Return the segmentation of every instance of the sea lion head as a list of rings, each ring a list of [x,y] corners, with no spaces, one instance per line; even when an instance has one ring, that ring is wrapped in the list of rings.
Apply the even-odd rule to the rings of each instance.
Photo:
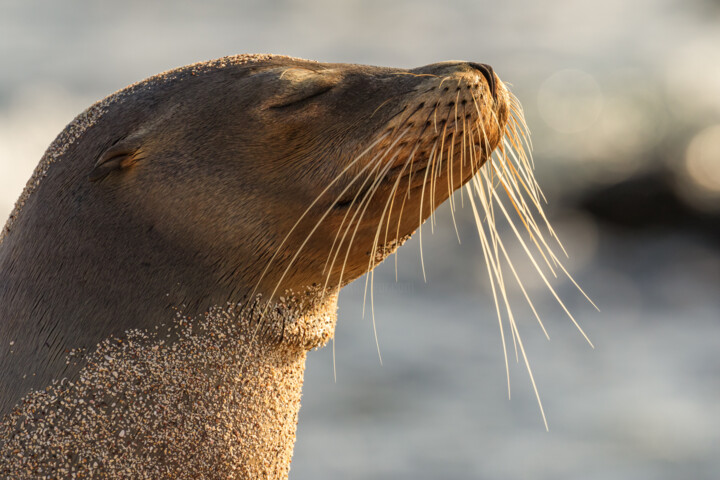
[[[233,305],[239,324],[252,323],[263,345],[284,344],[303,351],[322,344],[333,334],[338,288],[371,270],[413,233],[451,193],[495,164],[485,165],[494,149],[517,146],[522,117],[519,105],[489,65],[460,61],[438,63],[410,70],[345,64],[327,64],[279,56],[241,55],[179,68],[132,85],[95,104],[72,121],[47,150],[0,236],[0,336],[13,339],[12,350],[0,354],[0,385],[13,394],[0,398],[3,408],[14,404],[19,395],[64,377],[74,378],[84,364],[81,360],[66,361],[67,352],[93,352],[99,343],[135,331],[158,332],[172,327],[178,313],[190,319],[204,318],[208,311]],[[507,186],[520,190],[524,172],[509,179]]]
[[[289,290],[298,292],[312,286],[334,289],[367,272],[414,230],[453,192],[475,174],[502,139],[508,116],[508,91],[489,66],[470,62],[444,62],[409,70],[342,64],[327,64],[283,57],[273,57],[259,61],[188,73],[155,91],[151,98],[137,99],[130,107],[141,111],[127,131],[120,130],[88,174],[95,190],[111,191],[115,202],[133,205],[134,215],[160,232],[183,257],[213,264],[214,282],[229,292],[270,296]]]
[[[492,151],[511,136],[519,106],[493,70],[488,65],[459,61],[439,63],[409,70],[346,64],[327,64],[286,57],[262,55],[229,57],[176,69],[132,85],[93,105],[65,128],[43,157],[1,235],[0,266],[4,288],[0,310],[5,334],[17,337],[13,353],[33,360],[22,369],[8,356],[8,383],[32,371],[28,385],[36,387],[67,373],[64,354],[73,349],[92,350],[99,342],[135,329],[150,330],[171,323],[176,309],[189,317],[199,317],[212,308],[234,304],[271,306],[295,294],[321,300],[295,302],[294,313],[271,317],[265,306],[259,316],[268,327],[268,338],[289,340],[288,328],[296,328],[302,348],[323,344],[332,333],[338,289],[373,268],[412,234],[449,195],[483,169]],[[287,325],[287,317],[305,321]],[[312,324],[315,318],[333,319]]]

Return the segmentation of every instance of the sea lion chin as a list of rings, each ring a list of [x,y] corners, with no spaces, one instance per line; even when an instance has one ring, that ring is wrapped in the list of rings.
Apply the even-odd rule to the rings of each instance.
[[[0,239],[0,339],[12,341],[12,348],[0,351],[0,397],[3,414],[31,390],[41,390],[55,380],[76,378],[86,361],[65,361],[68,351],[92,352],[98,344],[131,331],[155,331],[172,322],[178,310],[188,318],[201,318],[209,311],[229,305],[245,305],[250,313],[244,340],[296,350],[304,368],[304,352],[327,341],[332,335],[337,289],[371,270],[405,240],[456,190],[473,178],[504,138],[512,104],[509,92],[489,66],[470,62],[444,62],[410,70],[346,64],[326,64],[286,57],[242,55],[184,67],[151,78],[109,96],[76,118],[48,149],[12,213]]]

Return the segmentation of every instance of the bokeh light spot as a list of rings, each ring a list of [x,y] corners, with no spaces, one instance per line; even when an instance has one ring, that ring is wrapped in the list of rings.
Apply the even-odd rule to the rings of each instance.
[[[698,186],[708,191],[708,193],[720,195],[720,123],[703,130],[692,139],[687,148],[685,158],[685,168],[691,180]]]
[[[542,85],[538,93],[538,106],[541,116],[548,126],[561,133],[574,133],[586,130],[592,126],[600,115],[603,105],[603,97],[599,86],[595,79],[587,73],[579,70],[568,69],[557,72],[548,78]]]

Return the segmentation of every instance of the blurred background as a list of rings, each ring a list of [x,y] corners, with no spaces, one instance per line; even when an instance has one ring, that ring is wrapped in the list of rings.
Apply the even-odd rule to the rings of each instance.
[[[291,479],[341,478],[446,479],[717,479],[720,475],[720,2],[713,0],[573,0],[492,2],[476,0],[407,0],[105,1],[0,0],[0,215],[5,219],[46,147],[70,120],[93,102],[135,81],[173,67],[236,53],[277,53],[325,61],[411,67],[459,58],[491,64],[523,103],[533,139],[537,178],[549,201],[547,211],[569,254],[566,267],[602,310],[597,313],[567,279],[552,283],[595,344],[591,349],[532,270],[518,244],[510,251],[550,333],[548,342],[516,290],[511,288],[515,312],[549,422],[547,433],[523,363],[510,365],[512,400],[508,399],[501,340],[481,250],[470,209],[458,212],[461,241],[458,245],[447,204],[439,208],[434,235],[426,228],[423,239],[428,283],[423,282],[416,237],[399,251],[397,283],[392,260],[380,266],[375,277],[375,312],[383,365],[378,360],[370,317],[362,315],[363,278],[342,292],[335,347],[338,381],[334,381],[331,347],[310,354]]]

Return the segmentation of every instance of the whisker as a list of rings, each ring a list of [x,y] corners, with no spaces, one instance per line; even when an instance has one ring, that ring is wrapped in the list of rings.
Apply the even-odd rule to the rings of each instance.
[[[498,241],[497,243],[505,259],[507,264],[514,276],[519,287],[538,322],[546,337],[549,341],[549,335],[543,323],[523,285],[521,280],[507,252],[501,239],[498,236]],[[479,181],[478,181],[477,177],[473,177],[473,184],[477,190]]]
[[[404,195],[398,218],[397,228],[396,235],[396,239],[400,238],[400,227],[402,219],[402,215],[404,210],[405,203],[408,197]],[[396,249],[394,254],[395,270],[395,277],[396,283],[398,280],[398,261],[397,261],[399,249]]]
[[[419,147],[422,135],[425,131],[427,127],[427,118],[429,118],[432,112],[429,113],[425,121],[425,124],[422,129],[416,140],[410,155],[409,158],[410,165],[410,169],[408,181],[408,191],[406,197],[409,196],[410,188],[410,184],[412,176],[412,166],[414,158],[415,153]],[[361,208],[364,202],[364,199],[356,210],[356,212],[351,219],[338,247],[337,253],[336,253],[332,264],[330,268],[332,271],[332,268],[339,252],[340,246],[342,245],[351,225]],[[341,271],[340,279],[342,280],[346,263],[352,243],[352,239],[353,239],[357,230],[357,225],[355,231],[354,231],[348,246],[346,254]],[[394,160],[390,162],[387,162],[387,166],[380,170],[384,173],[379,177],[384,177],[384,176],[393,164]],[[364,206],[363,212],[357,222],[358,227],[359,223],[363,216],[367,205]],[[409,115],[405,121],[410,119],[412,115]],[[326,286],[329,279],[329,274],[326,280]],[[364,313],[365,303],[363,303],[363,315]],[[397,142],[396,142],[388,148],[392,148]],[[404,133],[406,133],[410,130],[407,128]],[[371,198],[371,196],[366,195],[366,198]],[[403,169],[407,166],[407,160]],[[376,186],[380,184],[376,182]],[[338,228],[338,235],[340,231]],[[399,223],[398,225],[398,231],[399,229]],[[373,188],[371,185],[371,189]],[[404,200],[403,205],[404,207]]]
[[[336,359],[335,338],[333,335],[332,340],[332,355],[333,375],[334,383],[337,383],[337,376]]]
[[[518,231],[515,225],[496,192],[492,191],[491,193],[495,200],[495,202],[500,208],[520,243],[525,251],[540,277],[555,298],[558,303],[562,308],[573,323],[583,336],[590,346],[594,348],[594,346],[587,335],[564,304],[541,270]]]
[[[454,157],[454,148],[456,132],[453,130],[450,147],[447,153],[448,158],[447,161],[448,171],[447,178],[448,182],[449,202],[452,220],[458,243],[461,244],[461,241],[455,215],[455,209],[456,209],[454,197],[453,161]],[[445,132],[443,132],[443,137],[445,136]],[[447,122],[445,127],[447,130]]]
[[[501,312],[495,284],[496,280],[492,272],[498,269],[494,266],[492,257],[489,252],[490,247],[476,207],[473,201],[471,201],[472,209],[476,223],[479,237],[481,242],[482,250],[484,256],[494,303],[497,315],[500,332],[506,371],[508,394],[508,398],[511,398],[511,391],[508,355]],[[470,189],[469,185],[467,188]]]
[[[352,207],[363,190],[365,184],[370,178],[376,169],[388,168],[393,162],[387,162],[383,166],[383,160],[394,144],[388,148],[380,159],[376,162],[363,183],[363,189],[360,189],[353,199],[351,204],[346,213],[340,226],[337,231],[336,236],[329,254],[328,257],[332,256],[332,262],[327,270],[328,274],[323,288],[327,288],[335,263],[348,232],[351,227],[354,220],[360,211],[360,209],[368,196],[369,190],[365,194],[359,205],[358,205],[345,230],[339,243],[336,243],[338,237],[343,230],[342,228],[348,215],[352,211]],[[338,284],[342,287],[342,275]],[[373,183],[371,183],[370,188],[372,188]],[[377,183],[377,177],[375,181]],[[407,132],[406,130],[403,135]],[[396,142],[400,139],[399,137]]]
[[[389,171],[392,166],[392,162],[387,162],[387,164],[383,166],[382,174],[377,177],[374,184],[365,196],[358,208],[363,207],[359,217],[355,223],[355,227],[349,241],[340,275],[339,285],[342,285],[342,280],[349,256],[352,245],[364,215],[374,195],[377,191],[379,186],[383,179],[385,174]],[[348,229],[352,224],[352,219],[351,222],[348,226]],[[363,315],[365,306],[363,305]]]
[[[337,181],[365,155],[373,149],[378,144],[387,137],[387,134],[382,135],[368,147],[364,150],[337,175],[320,193],[301,215],[283,239],[261,274],[257,283],[250,295],[249,298],[253,298],[262,280],[267,273],[271,265],[291,235],[303,219],[313,208],[324,194],[328,192]],[[340,195],[336,201],[337,202],[341,197]]]
[[[328,271],[328,263],[335,249],[340,233],[345,222],[351,211],[353,206],[364,189],[367,182],[371,179],[373,172],[381,166],[383,160],[397,141],[399,141],[406,132],[404,132],[389,148],[385,150],[384,154],[377,159],[370,170],[351,201],[347,208],[347,210],[341,222],[329,251],[323,271],[324,272]],[[364,173],[365,168],[356,174],[356,178],[363,173]],[[371,165],[370,161],[366,167],[372,166]],[[330,265],[330,272],[332,269],[332,265]]]
[[[427,278],[424,264],[424,260],[422,244],[422,229],[423,203],[428,174],[429,170],[429,166],[426,166],[424,178],[421,192],[421,196],[419,212],[419,228],[418,226],[419,234],[420,254],[421,266],[424,280],[427,284]],[[432,148],[430,155],[431,159],[434,155],[435,149],[437,145],[437,140]]]
[[[555,272],[541,247],[532,232],[532,230],[528,223],[534,224],[532,214],[527,209],[521,195],[518,195],[520,200],[519,201],[514,192],[516,188],[516,184],[507,184],[504,179],[503,173],[494,166],[493,162],[490,162],[489,167],[497,176],[499,184],[501,185],[507,194],[520,219],[523,223],[532,240],[554,276],[556,276]],[[504,163],[500,162],[503,169],[504,167]]]
[[[363,317],[364,315],[369,277],[370,281],[370,288],[371,310],[372,322],[379,359],[382,365],[382,359],[377,335],[374,304],[374,269],[377,258],[377,252],[379,236],[385,215],[388,213],[388,218],[386,226],[385,239],[385,245],[387,245],[387,232],[389,228],[389,223],[392,209],[392,205],[402,177],[403,172],[411,160],[408,159],[398,174],[395,182],[387,200],[381,216],[379,220],[370,256],[368,268],[370,275],[366,275],[366,279],[363,300]],[[396,282],[397,280],[397,261],[396,263]],[[399,242],[399,234],[395,239]],[[390,205],[390,213],[387,212]],[[397,246],[395,251],[397,252]],[[397,260],[397,256],[394,258]]]

